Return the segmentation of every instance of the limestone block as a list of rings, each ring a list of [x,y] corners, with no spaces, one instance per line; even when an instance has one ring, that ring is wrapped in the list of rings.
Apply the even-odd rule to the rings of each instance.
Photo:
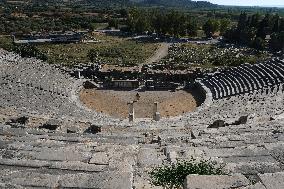
[[[25,154],[26,157],[31,157],[39,160],[58,161],[81,161],[83,162],[87,160],[91,157],[91,153],[89,152],[82,152],[74,151],[77,149],[73,148],[69,148],[71,149],[66,148],[62,148],[52,149],[46,148],[48,149],[41,149],[41,150],[37,152],[33,151],[29,152],[22,152],[20,153]]]
[[[129,113],[128,119],[129,117],[129,122],[133,122],[134,120],[134,114],[133,113]]]
[[[11,136],[23,136],[27,135],[27,133],[25,129],[17,128],[1,128],[0,131],[0,135]]]
[[[266,189],[266,187],[261,183],[259,182],[257,183],[253,185],[251,185],[240,189]]]
[[[279,172],[277,173],[272,173],[258,174],[258,175],[261,180],[261,182],[265,185],[266,189],[283,189],[284,187],[284,172]]]
[[[154,120],[156,121],[160,121],[161,117],[159,112],[156,112],[154,116]]]
[[[133,174],[128,172],[103,172],[105,173],[91,174],[80,173],[76,174],[70,174],[62,175],[60,178],[61,187],[68,188],[90,188],[111,189],[132,189],[133,181]]]
[[[162,163],[162,161],[157,155],[157,151],[155,149],[147,148],[141,148],[138,154],[138,165],[141,166],[145,166],[158,165]]]
[[[13,166],[28,167],[39,168],[48,167],[49,165],[49,163],[45,161],[34,160],[20,159],[5,159],[0,158],[0,164],[3,165]]]
[[[189,175],[186,177],[184,189],[228,189],[242,187],[247,186],[251,183],[249,181],[244,175],[240,174],[234,174],[232,175]]]
[[[283,163],[284,163],[284,144],[281,142],[277,142],[279,143],[268,144],[264,146],[269,150],[269,151],[272,157],[276,159],[278,162]]]
[[[66,170],[79,171],[97,172],[101,172],[107,169],[107,166],[105,165],[101,165],[89,164],[81,162],[76,161],[64,162],[51,161],[49,167],[49,168],[56,169]]]
[[[43,187],[54,188],[58,186],[59,177],[58,175],[42,174],[34,172],[28,171],[11,171],[10,174],[7,174],[1,178],[6,180],[4,181],[17,185],[28,186],[39,187]]]
[[[252,147],[244,147],[228,148],[210,149],[205,149],[204,151],[207,156],[212,157],[224,157],[239,156],[243,157],[256,156],[268,156],[269,154],[268,150],[262,147],[258,147],[254,146],[255,147],[250,146]]]
[[[281,168],[279,163],[263,162],[241,162],[237,163],[227,163],[224,169],[228,172],[236,173],[249,174],[251,175],[260,173],[261,172],[274,172],[281,171]]]
[[[277,162],[273,157],[269,156],[247,156],[249,157],[243,156],[233,156],[231,157],[225,157],[223,158],[224,162],[231,163],[236,163],[249,162],[247,163],[254,162],[262,162],[277,163]]]
[[[3,187],[3,189],[7,188],[10,189],[23,189],[25,188],[19,185],[9,184],[4,183],[0,183],[0,188],[2,189]]]
[[[172,151],[168,153],[167,156],[168,161],[173,162],[171,163],[176,163],[177,161],[178,156],[176,152],[174,151]]]
[[[106,165],[109,163],[109,159],[108,155],[104,152],[97,152],[93,154],[92,157],[89,162],[91,164]]]
[[[150,183],[149,179],[137,176],[136,176],[134,180],[133,187],[135,189],[165,189],[161,186],[155,186]]]
[[[127,171],[132,172],[133,170],[132,166],[136,165],[136,161],[137,153],[134,146],[122,147],[116,146],[115,149],[112,149],[107,152],[112,155],[110,155],[109,164],[109,168],[112,169],[118,169],[122,171]]]

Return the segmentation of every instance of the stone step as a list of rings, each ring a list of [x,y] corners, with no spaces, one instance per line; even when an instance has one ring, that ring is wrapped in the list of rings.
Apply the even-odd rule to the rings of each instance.
[[[129,144],[135,144],[139,143],[137,137],[133,136],[114,135],[104,134],[83,134],[67,133],[44,131],[38,129],[24,128],[12,128],[9,126],[5,125],[1,125],[0,128],[0,136],[7,136],[12,137],[12,140],[17,141],[21,141],[32,142],[37,139],[47,139],[57,141],[67,142],[71,143],[78,142],[82,142],[89,141],[105,143]]]
[[[5,159],[1,158],[0,161],[0,165],[5,166],[21,167],[32,168],[37,168],[56,169],[61,170],[78,171],[97,172],[101,172],[109,170],[107,165],[101,165],[89,163],[85,163],[78,161],[43,161],[39,160],[19,159]]]
[[[260,182],[257,183],[249,186],[248,186],[240,188],[241,189],[268,189]]]
[[[258,127],[254,128],[249,126],[250,125],[246,125],[245,124],[246,128],[238,128],[224,127],[217,129],[204,129],[199,131],[200,138],[207,138],[221,136],[240,135],[252,134],[253,133],[255,135],[263,135],[261,134],[273,135],[276,131],[279,133],[283,132],[283,129],[279,128],[279,126],[272,127]]]
[[[267,150],[268,148],[268,150],[272,157],[278,161],[278,162],[282,163],[283,166],[284,164],[284,142],[283,141],[279,142],[270,144],[266,144],[264,145]]]
[[[0,183],[0,188],[3,189],[24,189],[22,186],[18,185],[11,184],[5,183]],[[25,188],[25,189],[29,189],[31,189],[26,187]]]
[[[236,156],[226,157],[222,157],[222,160],[226,163],[245,163],[258,162],[260,163],[265,162],[277,164],[278,163],[272,156],[268,155],[266,156]]]
[[[247,146],[253,144],[262,144],[275,143],[280,141],[284,141],[284,137],[283,134],[279,133],[274,134],[272,133],[261,133],[263,134],[255,133],[244,133],[244,134],[220,136],[212,136],[206,137],[204,138],[200,137],[196,139],[191,139],[190,142],[191,143],[195,146],[207,146],[211,148],[233,148],[241,146]]]
[[[244,157],[263,156],[268,156],[270,155],[269,151],[265,148],[260,146],[251,145],[251,146],[244,147],[228,148],[222,148],[214,149],[204,148],[204,150],[203,150],[205,155],[211,157],[225,157],[223,158],[230,157],[238,156],[240,157]]]
[[[141,167],[148,167],[160,165],[162,164],[162,160],[165,159],[165,156],[161,156],[157,149],[149,148],[140,148],[137,157],[137,165]]]
[[[262,183],[265,187],[267,189],[283,189],[284,185],[284,172],[279,172],[275,173],[271,173],[259,174],[258,175]]]
[[[28,187],[61,188],[59,187],[66,188],[80,188],[85,189],[89,188],[100,189],[132,189],[132,183],[133,177],[132,173],[128,172],[117,172],[113,171],[96,173],[88,174],[90,173],[78,173],[74,174],[72,173],[60,174],[54,173],[52,174],[48,173],[40,172],[36,170],[20,170],[2,169],[0,175],[0,182],[6,184],[13,183],[13,185],[19,185],[24,187],[24,188]]]
[[[89,160],[91,158],[92,154],[91,152],[83,151],[82,151],[78,148],[75,147],[77,146],[70,147],[66,146],[68,147],[58,148],[41,148],[37,150],[29,151],[21,151],[21,150],[16,152],[15,157],[22,158],[51,161],[78,161],[85,162]]]
[[[234,174],[232,175],[188,175],[185,180],[184,189],[226,189],[239,188],[251,185],[249,181],[244,175],[240,174]]]
[[[271,162],[262,162],[252,161],[250,162],[245,162],[231,163],[227,163],[224,168],[227,171],[225,172],[237,173],[241,173],[247,175],[255,175],[259,173],[272,173],[276,172],[283,171],[282,165],[280,163],[276,162],[277,163]]]
[[[224,148],[217,148],[217,149],[205,147],[189,147],[173,146],[165,147],[164,152],[168,157],[168,161],[172,162],[172,159],[190,160],[193,157],[199,159],[207,159],[218,162],[220,164],[224,164],[229,172],[238,173],[251,174],[255,174],[265,172],[274,172],[284,170],[282,163],[283,158],[280,158],[282,153],[284,148],[281,148],[282,150],[280,154],[276,154],[280,151],[272,151],[264,146],[251,145],[246,147]],[[273,150],[280,149],[275,147],[274,147]]]

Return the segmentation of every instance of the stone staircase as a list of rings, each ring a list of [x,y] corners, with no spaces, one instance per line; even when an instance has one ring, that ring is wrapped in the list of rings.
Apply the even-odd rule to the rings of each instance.
[[[108,137],[73,134],[66,134],[51,132],[46,132],[35,129],[25,129],[13,128],[1,125],[0,134],[0,165],[1,169],[0,176],[0,182],[4,186],[14,185],[26,188],[105,188],[109,189],[113,188],[122,189],[132,188],[133,178],[133,170],[132,166],[135,165],[135,156],[137,148],[134,141],[132,145],[125,145],[125,138],[108,139]]]
[[[280,176],[284,168],[284,130],[283,126],[284,120],[273,120],[268,122],[233,125],[227,125],[223,127],[211,128],[205,125],[199,126],[189,126],[188,128],[170,127],[166,129],[138,127],[116,127],[108,126],[102,128],[102,132],[96,134],[84,133],[67,133],[60,130],[50,130],[39,127],[16,127],[12,125],[0,125],[0,165],[1,169],[0,176],[0,188],[90,188],[109,189],[113,188],[122,189],[133,188],[137,189],[150,188],[160,189],[150,185],[148,172],[152,167],[164,164],[174,163],[178,160],[187,160],[193,157],[197,159],[210,159],[224,165],[224,169],[229,175],[242,174],[248,181],[250,185],[244,185],[242,189],[262,187],[269,189],[260,178],[267,179],[270,174]]]

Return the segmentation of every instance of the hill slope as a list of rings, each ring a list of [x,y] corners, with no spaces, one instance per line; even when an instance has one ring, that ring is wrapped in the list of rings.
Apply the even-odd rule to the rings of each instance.
[[[214,7],[218,6],[217,5],[204,1],[197,1],[199,2],[188,0],[33,0],[31,1],[26,1],[26,3],[39,4],[47,4],[51,5],[54,4],[67,4],[88,6],[107,7],[132,6],[153,6],[174,7],[178,7],[195,8]]]
[[[218,5],[216,5],[206,1],[197,1],[199,2],[188,0],[132,0],[130,1],[135,2],[141,5],[152,6],[159,6],[176,7],[182,7],[195,8],[210,7],[214,7]]]

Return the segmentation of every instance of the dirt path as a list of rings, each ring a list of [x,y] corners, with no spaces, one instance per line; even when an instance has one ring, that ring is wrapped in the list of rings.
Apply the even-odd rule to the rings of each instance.
[[[135,110],[135,117],[140,118],[152,117],[153,110],[153,106],[154,102],[159,102],[159,111],[162,117],[168,117],[177,116],[187,112],[191,112],[197,107],[196,102],[194,98],[191,94],[186,91],[181,90],[181,91],[172,92],[168,91],[151,91],[139,92],[140,97],[139,101],[134,104]],[[137,93],[137,91],[125,91],[105,90],[87,89],[83,89],[80,94],[80,99],[87,107],[95,110],[98,112],[102,112],[117,118],[126,118],[128,114],[128,107],[127,102],[134,100]]]
[[[155,62],[159,62],[160,60],[168,55],[168,50],[171,44],[169,43],[161,43],[159,47],[156,51],[154,55],[147,59],[144,64],[151,64]]]

